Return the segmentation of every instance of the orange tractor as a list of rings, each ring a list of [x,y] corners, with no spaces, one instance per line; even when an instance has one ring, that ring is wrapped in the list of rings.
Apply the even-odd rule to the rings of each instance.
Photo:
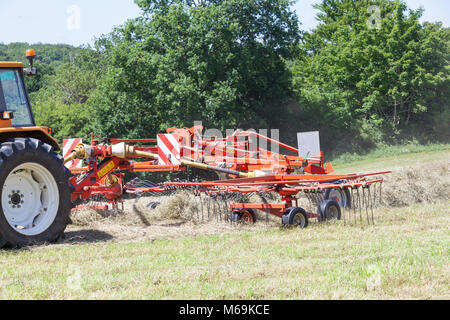
[[[36,75],[36,70],[33,66],[34,50],[29,49],[26,55],[31,66],[25,69],[22,62],[0,62],[0,204],[0,247],[13,247],[49,241],[55,241],[62,236],[69,221],[69,215],[72,207],[71,196],[71,189],[68,180],[70,173],[64,166],[62,157],[54,152],[60,150],[58,143],[52,138],[50,129],[46,127],[36,126],[24,82],[24,74],[31,76]]]

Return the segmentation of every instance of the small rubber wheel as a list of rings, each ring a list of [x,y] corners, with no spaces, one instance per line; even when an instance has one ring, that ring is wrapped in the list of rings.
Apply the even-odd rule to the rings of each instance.
[[[298,207],[291,207],[286,210],[282,217],[282,225],[297,227],[302,229],[307,227],[308,225],[308,219],[306,211],[302,208]]]
[[[251,223],[249,224],[257,222],[256,221],[256,216],[253,210],[251,209],[238,209],[241,211],[232,211],[230,217],[232,222]]]
[[[335,220],[340,220],[341,218],[341,211],[340,206],[337,201],[331,200],[326,200],[320,204],[319,215],[320,213],[320,221]]]
[[[324,196],[325,201],[326,200],[333,200],[337,202],[341,207],[346,208],[350,208],[351,204],[351,197],[348,188],[342,188],[344,189],[336,188],[332,188],[330,189],[326,189]]]

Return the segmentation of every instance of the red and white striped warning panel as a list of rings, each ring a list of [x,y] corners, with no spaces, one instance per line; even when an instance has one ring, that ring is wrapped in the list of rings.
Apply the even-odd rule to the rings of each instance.
[[[70,139],[63,139],[63,156],[65,159],[78,144],[82,143],[82,138],[74,138]],[[68,168],[82,168],[82,163],[81,159],[76,159],[66,163],[65,166]]]
[[[157,134],[158,160],[159,165],[181,165],[180,158],[180,145],[172,134]]]

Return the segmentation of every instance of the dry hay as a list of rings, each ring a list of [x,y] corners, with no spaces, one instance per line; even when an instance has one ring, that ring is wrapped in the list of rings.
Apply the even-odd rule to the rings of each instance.
[[[135,199],[124,200],[124,211],[115,211],[111,210],[107,212],[93,210],[88,208],[81,210],[73,211],[71,216],[73,224],[79,226],[90,226],[99,223],[119,223],[124,225],[147,226],[165,221],[178,220],[192,223],[193,224],[201,224],[213,222],[223,222],[230,223],[229,216],[230,212],[229,205],[232,202],[260,202],[262,201],[260,196],[253,194],[246,199],[234,199],[234,200],[210,197],[205,195],[198,196],[189,191],[180,191],[166,196],[145,196]],[[273,195],[266,195],[267,202],[276,202],[280,200]],[[257,220],[265,220],[266,216],[264,212],[256,212]],[[157,208],[151,208],[146,205],[152,202],[158,202]],[[90,202],[85,205],[96,205],[98,202]]]
[[[264,213],[257,213],[257,223],[253,225],[232,223],[229,218],[229,210],[225,202],[218,199],[216,201],[204,195],[199,197],[188,191],[180,191],[171,195],[155,197],[151,196],[144,196],[137,199],[124,200],[124,210],[103,212],[90,209],[73,211],[71,217],[73,224],[69,226],[65,242],[91,242],[108,240],[133,241],[161,239],[171,239],[189,236],[201,236],[245,231],[266,230],[275,226],[279,226],[279,219],[271,215],[266,223]],[[103,234],[109,235],[109,237],[100,235],[100,239],[96,239],[93,229],[99,231]],[[151,202],[160,202],[154,210],[146,206]],[[253,202],[260,201],[259,197],[251,196],[249,200]],[[96,202],[92,202],[87,205],[96,205]],[[210,208],[208,213],[208,204]]]
[[[446,201],[450,200],[450,161],[445,160],[430,163],[419,166],[409,166],[395,169],[391,174],[386,175],[382,187],[382,204],[390,207],[410,205],[416,203],[430,203],[440,201]]]

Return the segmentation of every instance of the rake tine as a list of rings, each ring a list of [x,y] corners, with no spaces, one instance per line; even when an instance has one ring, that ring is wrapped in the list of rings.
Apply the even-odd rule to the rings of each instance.
[[[229,217],[227,213],[227,194],[224,194],[224,201],[223,199],[224,205],[224,212],[225,222],[228,222],[228,219]]]
[[[215,203],[214,210],[217,217],[217,221],[220,222],[222,217],[221,218],[220,205],[218,201],[218,197],[217,195],[214,199],[214,205]]]
[[[370,221],[368,211],[368,196],[366,191],[364,190],[367,189],[363,187],[363,193],[364,205],[366,214],[367,222],[368,220],[368,225],[370,225]]]
[[[269,210],[267,207],[265,211],[266,214],[265,221],[267,225],[269,218]],[[258,193],[258,194],[264,203],[266,204],[268,203],[266,199],[263,195],[262,193]]]
[[[370,220],[369,210],[370,202],[370,187],[368,184],[367,189],[367,203],[366,201],[367,206],[366,211],[367,216],[367,220],[371,221]],[[373,223],[372,224],[373,226]]]
[[[211,199],[209,194],[206,196],[208,197],[206,201],[207,207],[207,215],[209,221],[210,213],[210,199]]]
[[[202,223],[204,222],[203,219],[204,215],[203,208],[203,203],[201,193],[199,193],[200,204],[201,208],[201,219]]]
[[[226,213],[226,195],[224,194],[222,198],[223,209],[223,213],[224,221],[226,222],[228,221],[228,217]]]
[[[348,211],[349,221],[350,225],[351,223],[351,213],[354,207],[354,195],[353,188],[351,187],[349,188],[350,192],[350,207]]]
[[[346,209],[343,205],[342,207],[342,214],[344,222],[344,227],[346,224],[346,216],[345,218],[346,213]]]
[[[354,206],[354,216],[353,214],[354,219],[354,223],[356,224],[357,218],[357,210],[358,206],[357,195],[356,190],[357,192],[357,187],[355,187],[354,194],[355,195],[354,198],[355,205]]]
[[[373,203],[372,199],[373,200],[371,195],[371,191],[370,187],[368,188],[370,203],[371,215],[372,225],[374,225],[373,207]]]
[[[223,202],[222,195],[219,195],[218,200],[218,209],[220,216],[220,220],[222,223],[223,219],[223,208],[222,204]]]
[[[221,203],[222,202],[221,199],[221,195],[219,195],[217,199],[217,202],[218,210],[220,218],[220,222],[224,221],[223,220],[223,215]]]
[[[211,213],[213,217],[214,216],[216,219],[216,223],[218,219],[217,218],[215,210],[215,199],[212,195],[211,197],[211,211],[212,209]]]
[[[373,207],[376,206],[377,202],[376,203],[377,191],[377,184],[375,183],[373,187],[373,194],[372,209],[373,211]]]
[[[221,199],[222,207],[221,205],[222,210],[221,212],[223,219],[223,221],[226,221],[225,205],[225,203],[224,194],[223,196],[222,194]]]
[[[380,190],[379,201],[379,205],[381,205],[382,193],[382,182],[380,182]]]
[[[361,199],[359,189],[359,187],[357,187],[358,204],[358,213],[359,211],[360,222],[362,222],[362,218],[361,205]]]
[[[219,219],[220,214],[217,211],[216,207],[217,203],[217,199],[215,195],[213,198],[213,213],[216,217],[216,222],[217,222],[221,221]]]

